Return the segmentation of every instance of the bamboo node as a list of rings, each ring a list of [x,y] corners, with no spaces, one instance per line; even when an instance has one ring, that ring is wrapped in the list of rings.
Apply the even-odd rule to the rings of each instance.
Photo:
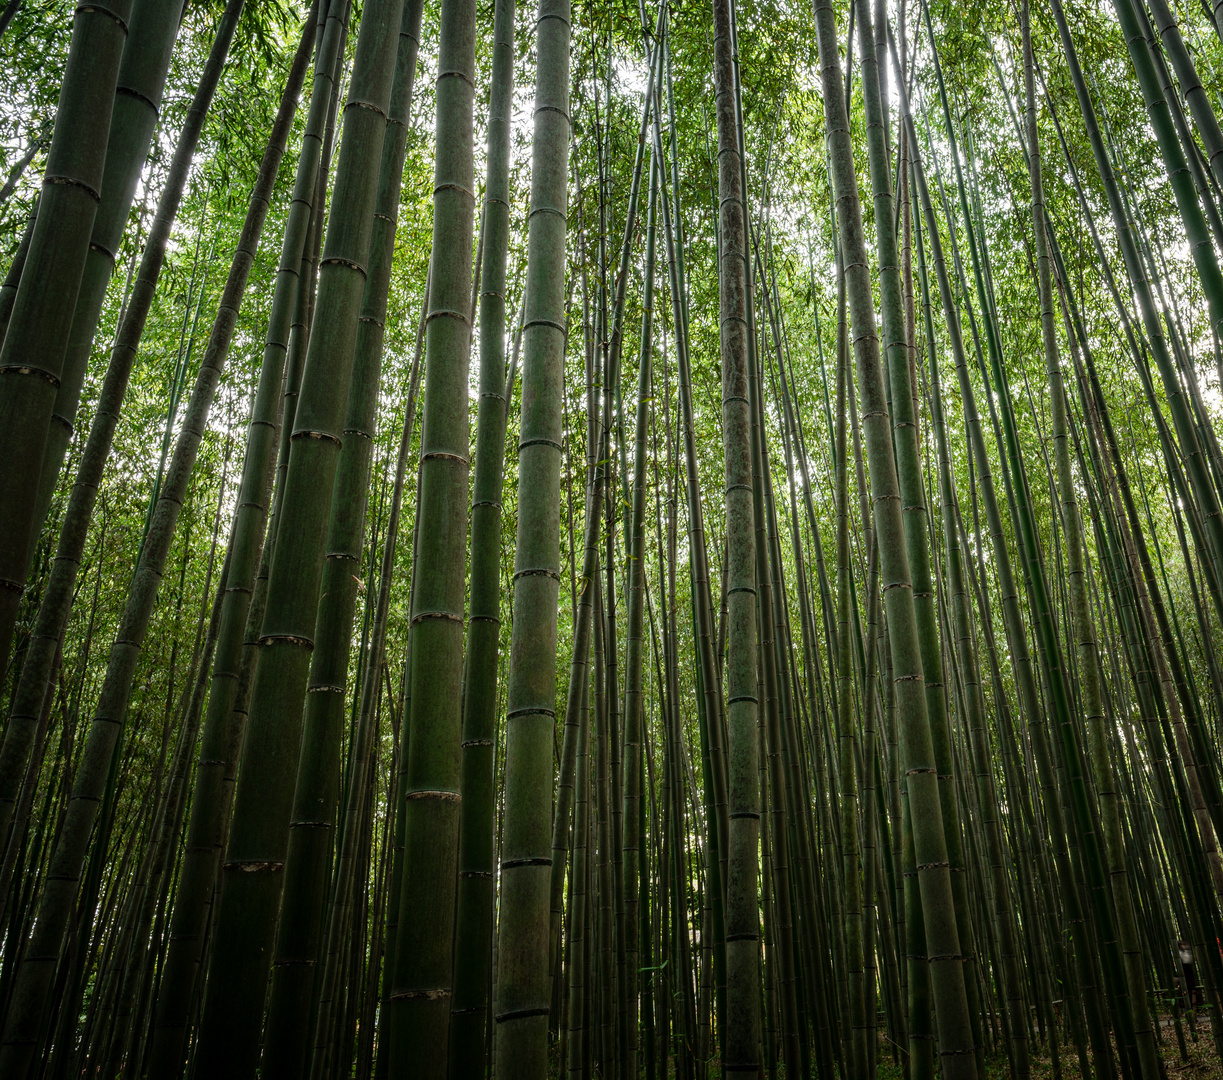
[[[367,276],[367,269],[361,264],[353,260],[337,256],[330,256],[320,260],[319,265],[320,269],[325,266],[330,265],[338,265],[345,266],[356,271],[363,276]]]
[[[462,625],[464,621],[462,616],[454,613],[441,611],[423,611],[412,616],[411,623],[413,626],[424,620],[434,619],[456,623]]]
[[[559,583],[560,579],[559,573],[549,568],[526,568],[528,569],[519,570],[514,573],[513,578],[516,582],[519,577],[544,576],[551,578]]]
[[[555,710],[542,707],[529,707],[510,711],[507,714],[507,720],[514,719],[526,716],[536,715],[543,716],[555,719],[556,715]]]
[[[534,115],[537,116],[542,112],[554,112],[559,114],[565,119],[567,124],[571,122],[569,115],[566,111],[557,106],[551,105],[538,105],[535,110]]]
[[[541,318],[535,318],[523,323],[523,330],[536,326],[544,326],[552,328],[560,332],[564,337],[568,338],[568,331],[567,326],[552,320]]]
[[[7,365],[0,368],[0,375],[7,374],[34,375],[49,383],[53,387],[58,388],[60,384],[59,377],[44,369],[27,365]]]
[[[259,861],[227,861],[224,865],[224,869],[244,873],[252,873],[266,870],[274,873],[283,869],[284,861],[258,860]]]
[[[449,190],[454,191],[466,196],[474,202],[474,195],[469,189],[462,185],[450,182],[446,182],[435,185],[434,192],[435,197],[440,192]]]
[[[135,88],[128,86],[116,86],[116,95],[122,94],[132,98],[141,102],[150,108],[156,117],[160,113],[157,104],[149,97]]]
[[[288,644],[302,646],[312,652],[314,643],[312,639],[290,634],[270,634],[260,636],[257,642],[261,647],[274,644]]]
[[[95,203],[100,203],[100,195],[93,187],[73,177],[46,174],[43,180],[44,185],[55,185],[77,187],[86,192]]]
[[[355,107],[365,109],[370,111],[381,117],[384,121],[387,120],[387,113],[375,103],[361,99],[349,98],[345,104],[345,112],[349,108]]]
[[[442,988],[392,992],[391,999],[395,1001],[420,1000],[433,1001],[450,999],[451,990]]]
[[[519,451],[527,447],[539,445],[551,447],[558,452],[562,452],[562,448],[561,444],[554,440],[544,437],[536,437],[520,441],[519,446]]]
[[[436,82],[440,83],[443,78],[452,77],[459,77],[474,89],[474,80],[469,74],[461,70],[455,69],[451,69],[438,72]]]
[[[496,1014],[494,1019],[498,1023],[549,1015],[550,1009],[546,1007],[540,1007],[511,1010]]]
[[[342,445],[341,440],[332,433],[305,429],[300,429],[293,433],[292,438],[296,439],[301,437],[333,442],[338,446]]]
[[[461,801],[461,796],[459,792],[439,789],[421,789],[414,791],[407,792],[404,797],[407,801],[434,799],[439,801],[457,803]]]
[[[426,317],[426,323],[431,322],[434,318],[441,317],[450,317],[458,320],[465,324],[470,325],[470,318],[465,314],[455,310],[441,308],[430,311]]]
[[[552,865],[552,858],[548,856],[546,857],[530,857],[515,859],[502,860],[501,867],[503,870],[512,868],[532,866],[543,867]]]
[[[99,14],[109,18],[120,26],[126,36],[128,32],[128,23],[113,11],[106,7],[90,4],[80,4],[74,10],[74,14],[89,14],[87,13]]]

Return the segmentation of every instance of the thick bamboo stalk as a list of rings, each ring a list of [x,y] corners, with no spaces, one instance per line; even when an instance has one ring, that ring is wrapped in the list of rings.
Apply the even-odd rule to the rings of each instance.
[[[44,452],[34,517],[31,523],[31,542],[37,542],[74,428],[75,418],[93,342],[118,250],[129,219],[129,213],[160,112],[163,91],[175,39],[179,31],[181,11],[174,3],[143,0],[133,3],[130,25],[118,74],[98,207],[87,251]]]
[[[28,942],[15,994],[15,1005],[8,1013],[0,1056],[6,1075],[25,1076],[36,1048],[38,1029],[72,911],[88,849],[105,852],[110,837],[105,818],[94,836],[100,804],[109,800],[107,778],[118,761],[115,751],[124,726],[136,665],[152,614],[160,580],[216,390],[227,359],[247,281],[269,205],[272,189],[294,116],[309,54],[308,39],[295,56],[230,270],[217,315],[151,523],[111,653],[103,685],[39,907],[39,916]]]
[[[319,283],[318,312],[307,353],[278,530],[293,542],[277,544],[272,557],[260,643],[261,657],[255,674],[213,927],[213,941],[195,1059],[196,1071],[250,1075],[257,1067],[262,1010],[281,893],[308,670],[323,563],[324,524],[329,513],[366,272],[376,186],[403,4],[394,0],[378,0],[363,11]]]
[[[555,724],[555,654],[559,581],[559,506],[564,358],[567,333],[565,314],[567,191],[570,131],[569,98],[570,3],[566,0],[540,0],[537,17],[537,62],[526,290],[523,330],[522,403],[519,440],[518,519],[515,547],[513,613],[507,704],[504,836],[500,859],[501,890],[496,987],[496,1074],[504,1080],[542,1076],[546,1070],[549,986],[552,747]]]
[[[0,529],[0,669],[8,669],[14,628],[30,562],[42,464],[57,391],[60,384],[71,325],[62,312],[75,306],[100,200],[116,88],[133,0],[113,0],[80,8],[74,14],[72,36],[37,215],[0,354],[0,429],[6,433],[10,465],[0,477],[0,503],[6,510]]]
[[[449,1038],[449,1071],[454,1080],[479,1074],[487,1058],[489,996],[488,965],[494,926],[494,825],[495,813],[494,760],[500,631],[500,561],[504,453],[510,384],[506,381],[506,271],[510,225],[510,105],[513,92],[515,1],[503,0],[495,7],[494,52],[488,123],[488,160],[483,211],[480,310],[480,380],[471,517],[471,609],[466,640],[460,791],[462,796],[458,865],[454,989]]]
[[[262,1073],[267,1076],[299,1077],[308,1068],[308,1043],[329,865],[339,796],[338,787],[348,671],[358,580],[352,569],[361,562],[382,366],[382,343],[410,111],[414,88],[422,3],[409,0],[404,5],[371,233],[370,250],[340,455],[337,466],[303,724],[301,753],[295,789],[264,1041]]]

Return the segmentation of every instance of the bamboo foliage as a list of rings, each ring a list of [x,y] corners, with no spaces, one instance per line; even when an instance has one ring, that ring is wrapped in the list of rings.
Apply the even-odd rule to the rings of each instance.
[[[0,63],[13,90],[0,105],[0,438],[9,452],[0,479],[0,640],[0,1070],[5,1076],[640,1077],[1071,1075],[1132,1078],[1215,1068],[1223,1041],[1223,836],[1219,400],[1223,22],[1209,5],[948,5],[945,0],[632,8],[543,0],[525,22],[512,1],[333,0],[312,9],[135,3],[77,11],[68,36],[45,5],[0,4]]]

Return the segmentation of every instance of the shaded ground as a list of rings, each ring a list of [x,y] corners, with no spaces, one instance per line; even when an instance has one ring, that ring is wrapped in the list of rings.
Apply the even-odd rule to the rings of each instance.
[[[1195,1041],[1186,1018],[1182,1020],[1187,1060],[1182,1060],[1173,1021],[1167,1016],[1162,1021],[1162,1043],[1159,1048],[1169,1080],[1223,1080],[1223,1065],[1215,1049],[1207,1017],[1202,1013],[1197,1023]],[[987,1063],[986,1072],[982,1080],[1010,1080],[1010,1070],[1005,1054],[991,1056]],[[1062,1049],[1062,1080],[1083,1080],[1077,1057],[1072,1047]],[[890,1053],[881,1045],[878,1066],[879,1080],[901,1080],[902,1070],[893,1064]],[[1033,1055],[1031,1072],[1033,1080],[1055,1080],[1051,1060],[1043,1052]]]

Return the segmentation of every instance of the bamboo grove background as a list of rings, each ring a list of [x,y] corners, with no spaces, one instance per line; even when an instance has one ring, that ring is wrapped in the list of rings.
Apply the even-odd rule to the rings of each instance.
[[[1151,1079],[1223,1055],[1223,798],[1218,747],[1223,708],[1223,458],[1215,431],[1223,404],[1223,8],[1177,0],[645,4],[439,0],[269,2],[7,0],[0,12],[0,671],[0,1076],[618,1077],[1071,1075]],[[1193,954],[1201,1004],[1185,991],[1179,943]]]

